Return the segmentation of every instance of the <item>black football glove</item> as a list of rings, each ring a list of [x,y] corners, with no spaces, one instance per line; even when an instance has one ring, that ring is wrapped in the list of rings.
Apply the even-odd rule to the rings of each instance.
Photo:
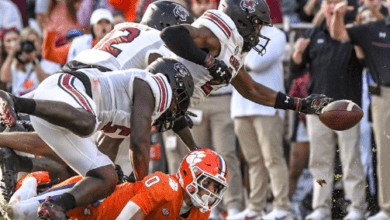
[[[299,112],[306,114],[317,114],[317,115],[321,114],[321,112],[323,108],[334,100],[333,98],[330,98],[325,95],[319,94],[314,94],[302,99],[300,99],[298,109]]]
[[[232,76],[231,72],[230,72],[229,68],[223,61],[215,59],[215,58],[210,55],[207,55],[204,65],[209,72],[212,77],[219,83],[228,85]]]

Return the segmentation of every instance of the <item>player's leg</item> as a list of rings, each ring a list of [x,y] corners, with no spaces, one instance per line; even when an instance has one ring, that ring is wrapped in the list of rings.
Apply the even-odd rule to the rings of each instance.
[[[35,155],[39,155],[44,157],[49,158],[60,163],[63,162],[61,158],[40,138],[36,132],[10,132],[8,133],[0,133],[0,146],[5,146],[14,150],[31,154]]]
[[[15,111],[32,115],[39,117],[55,125],[63,127],[80,136],[88,136],[94,132],[96,124],[95,112],[94,112],[90,102],[91,99],[85,95],[85,88],[80,80],[68,74],[56,74],[51,76],[41,83],[35,92],[34,99],[17,97],[3,91],[0,91],[0,102],[3,106],[0,109],[0,113],[2,122],[12,127],[16,120],[16,116]],[[67,101],[62,103],[63,97],[67,97]]]
[[[31,117],[32,123],[35,129],[45,142],[65,161],[77,172],[85,178],[75,185],[69,193],[63,195],[53,200],[50,200],[45,203],[46,206],[54,205],[59,213],[63,214],[67,211],[75,207],[85,205],[106,197],[114,191],[117,180],[117,176],[112,161],[105,155],[101,153],[91,139],[87,138],[82,138],[64,129],[36,117]]]
[[[24,179],[20,188],[16,192],[12,198],[8,206],[7,212],[9,217],[12,217],[12,219],[37,219],[37,210],[40,204],[44,202],[48,197],[54,198],[59,196],[70,191],[77,181],[79,181],[79,178],[75,178],[69,179],[63,183],[56,186],[38,195],[37,194],[37,186],[38,186],[36,173],[31,173],[33,174]]]

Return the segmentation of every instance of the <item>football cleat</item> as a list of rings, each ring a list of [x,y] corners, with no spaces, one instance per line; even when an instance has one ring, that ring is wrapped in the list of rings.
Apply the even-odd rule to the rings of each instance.
[[[2,178],[1,180],[4,184],[5,185],[1,186],[2,190],[2,194],[5,200],[9,201],[11,197],[14,193],[16,190],[17,180],[17,176],[20,169],[19,161],[18,156],[13,150],[7,147],[0,147],[0,161],[2,174]]]
[[[50,196],[43,202],[43,203],[39,205],[38,211],[38,215],[39,219],[46,220],[68,220],[69,218],[66,214],[62,207],[54,203]]]
[[[17,119],[17,115],[14,108],[14,101],[11,95],[11,94],[8,93],[2,90],[0,90],[0,122],[9,127],[13,127],[15,124]]]

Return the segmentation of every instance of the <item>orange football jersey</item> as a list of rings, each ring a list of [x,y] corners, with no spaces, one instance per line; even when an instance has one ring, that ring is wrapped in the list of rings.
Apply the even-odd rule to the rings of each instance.
[[[163,219],[172,220],[186,220],[207,220],[209,216],[210,212],[202,213],[197,207],[192,207],[187,218],[182,218],[179,213],[183,202],[183,190],[179,183],[178,178],[174,175],[169,175],[159,172],[157,172],[144,178],[144,180],[136,183],[124,183],[117,186],[115,192],[102,201],[96,202],[86,207],[79,207],[68,212],[67,215],[71,216],[73,220],[90,220],[94,219],[99,220],[115,219],[129,201],[132,201],[140,207],[145,214],[147,220]]]

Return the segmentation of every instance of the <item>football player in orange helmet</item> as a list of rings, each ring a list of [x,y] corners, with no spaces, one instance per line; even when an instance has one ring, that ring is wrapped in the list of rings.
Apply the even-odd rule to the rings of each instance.
[[[217,206],[228,187],[228,171],[227,166],[224,160],[220,155],[213,151],[208,149],[197,149],[187,154],[183,160],[177,174],[166,174],[159,172],[154,173],[135,183],[126,182],[117,186],[113,194],[102,201],[98,201],[85,207],[79,207],[71,210],[65,213],[73,219],[77,219],[81,220],[90,219],[115,219],[120,220],[125,219],[129,220],[140,219],[168,219],[207,220],[211,209]],[[6,216],[15,219],[33,219],[37,217],[37,207],[46,199],[63,193],[77,183],[81,178],[77,176],[67,180],[38,195],[30,192],[36,189],[39,181],[35,175],[31,175],[27,178],[25,178],[19,189],[10,200]],[[29,199],[27,195],[31,195]]]

